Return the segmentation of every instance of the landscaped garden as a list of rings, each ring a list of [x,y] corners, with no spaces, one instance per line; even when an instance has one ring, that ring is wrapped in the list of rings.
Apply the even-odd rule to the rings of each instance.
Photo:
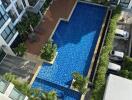
[[[55,58],[57,50],[57,45],[52,42],[53,41],[47,41],[49,42],[45,43],[41,50],[41,59],[43,59],[50,62],[51,61]]]
[[[95,100],[102,100],[105,86],[106,82],[106,73],[108,69],[109,58],[109,54],[112,50],[112,45],[114,38],[115,31],[119,17],[121,12],[121,8],[119,6],[114,10],[113,11],[113,12],[109,27],[109,30],[107,34],[104,46],[102,48],[100,59],[96,75],[94,83],[94,89],[93,87],[92,98],[90,99]]]
[[[127,78],[132,80],[132,58],[131,58],[127,56],[125,56],[123,61],[123,65],[121,71],[119,73],[120,76]]]
[[[78,89],[76,90],[78,91],[83,94],[84,94],[88,91],[87,86],[88,82],[88,78],[86,77],[85,77],[79,73],[77,72],[75,72],[72,74],[73,78],[73,84],[72,84],[74,89]]]

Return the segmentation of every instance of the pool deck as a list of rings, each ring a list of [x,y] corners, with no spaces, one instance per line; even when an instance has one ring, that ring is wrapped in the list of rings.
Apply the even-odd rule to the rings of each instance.
[[[57,23],[58,25],[58,20],[59,22],[60,18],[64,19],[68,19],[71,13],[72,9],[73,9],[75,4],[76,4],[77,0],[53,0],[52,4],[50,4],[50,6],[47,11],[43,16],[43,18],[40,23],[35,29],[35,33],[36,33],[38,38],[36,42],[32,43],[27,40],[26,43],[27,48],[27,52],[32,54],[35,55],[40,55],[40,51],[43,45],[47,40],[48,42],[48,40],[54,31],[54,28],[55,30]]]

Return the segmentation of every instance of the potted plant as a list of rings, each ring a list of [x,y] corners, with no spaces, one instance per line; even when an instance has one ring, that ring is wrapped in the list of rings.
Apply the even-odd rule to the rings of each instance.
[[[41,100],[57,100],[57,95],[55,91],[51,91],[49,92],[43,92],[41,96]]]
[[[87,92],[87,90],[88,78],[83,76],[79,73],[77,72],[75,72],[72,74],[73,78],[73,85],[72,83],[73,87],[74,88],[76,89],[83,94]]]
[[[54,58],[56,54],[57,49],[57,45],[52,42],[53,41],[47,41],[49,42],[45,43],[41,50],[41,58],[47,61],[52,61]]]
[[[17,56],[21,56],[21,58],[24,54],[27,48],[26,47],[24,43],[20,43],[17,47],[13,49],[14,51]]]

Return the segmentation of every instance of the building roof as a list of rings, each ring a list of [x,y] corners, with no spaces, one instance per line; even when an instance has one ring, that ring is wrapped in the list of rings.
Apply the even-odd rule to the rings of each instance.
[[[132,80],[127,79],[122,77],[111,74],[110,74],[108,78],[106,87],[104,96],[103,100],[131,100],[132,98]]]
[[[37,64],[28,60],[26,60],[22,58],[16,56],[6,55],[0,64],[0,75],[4,75],[6,73],[12,73],[16,75],[20,78],[24,79],[26,81],[30,81],[34,75],[36,71],[37,67]]]

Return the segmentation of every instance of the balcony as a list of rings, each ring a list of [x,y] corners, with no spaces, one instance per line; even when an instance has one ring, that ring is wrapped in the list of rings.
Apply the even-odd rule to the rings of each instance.
[[[19,1],[18,2],[17,1],[15,5],[17,10],[20,15],[23,10],[23,7]]]
[[[5,9],[11,4],[11,1],[9,0],[1,0],[3,5],[4,5]]]
[[[15,21],[17,18],[18,17],[15,11],[13,10],[15,9],[11,9],[9,12],[9,15],[12,21],[12,22],[16,22]]]

